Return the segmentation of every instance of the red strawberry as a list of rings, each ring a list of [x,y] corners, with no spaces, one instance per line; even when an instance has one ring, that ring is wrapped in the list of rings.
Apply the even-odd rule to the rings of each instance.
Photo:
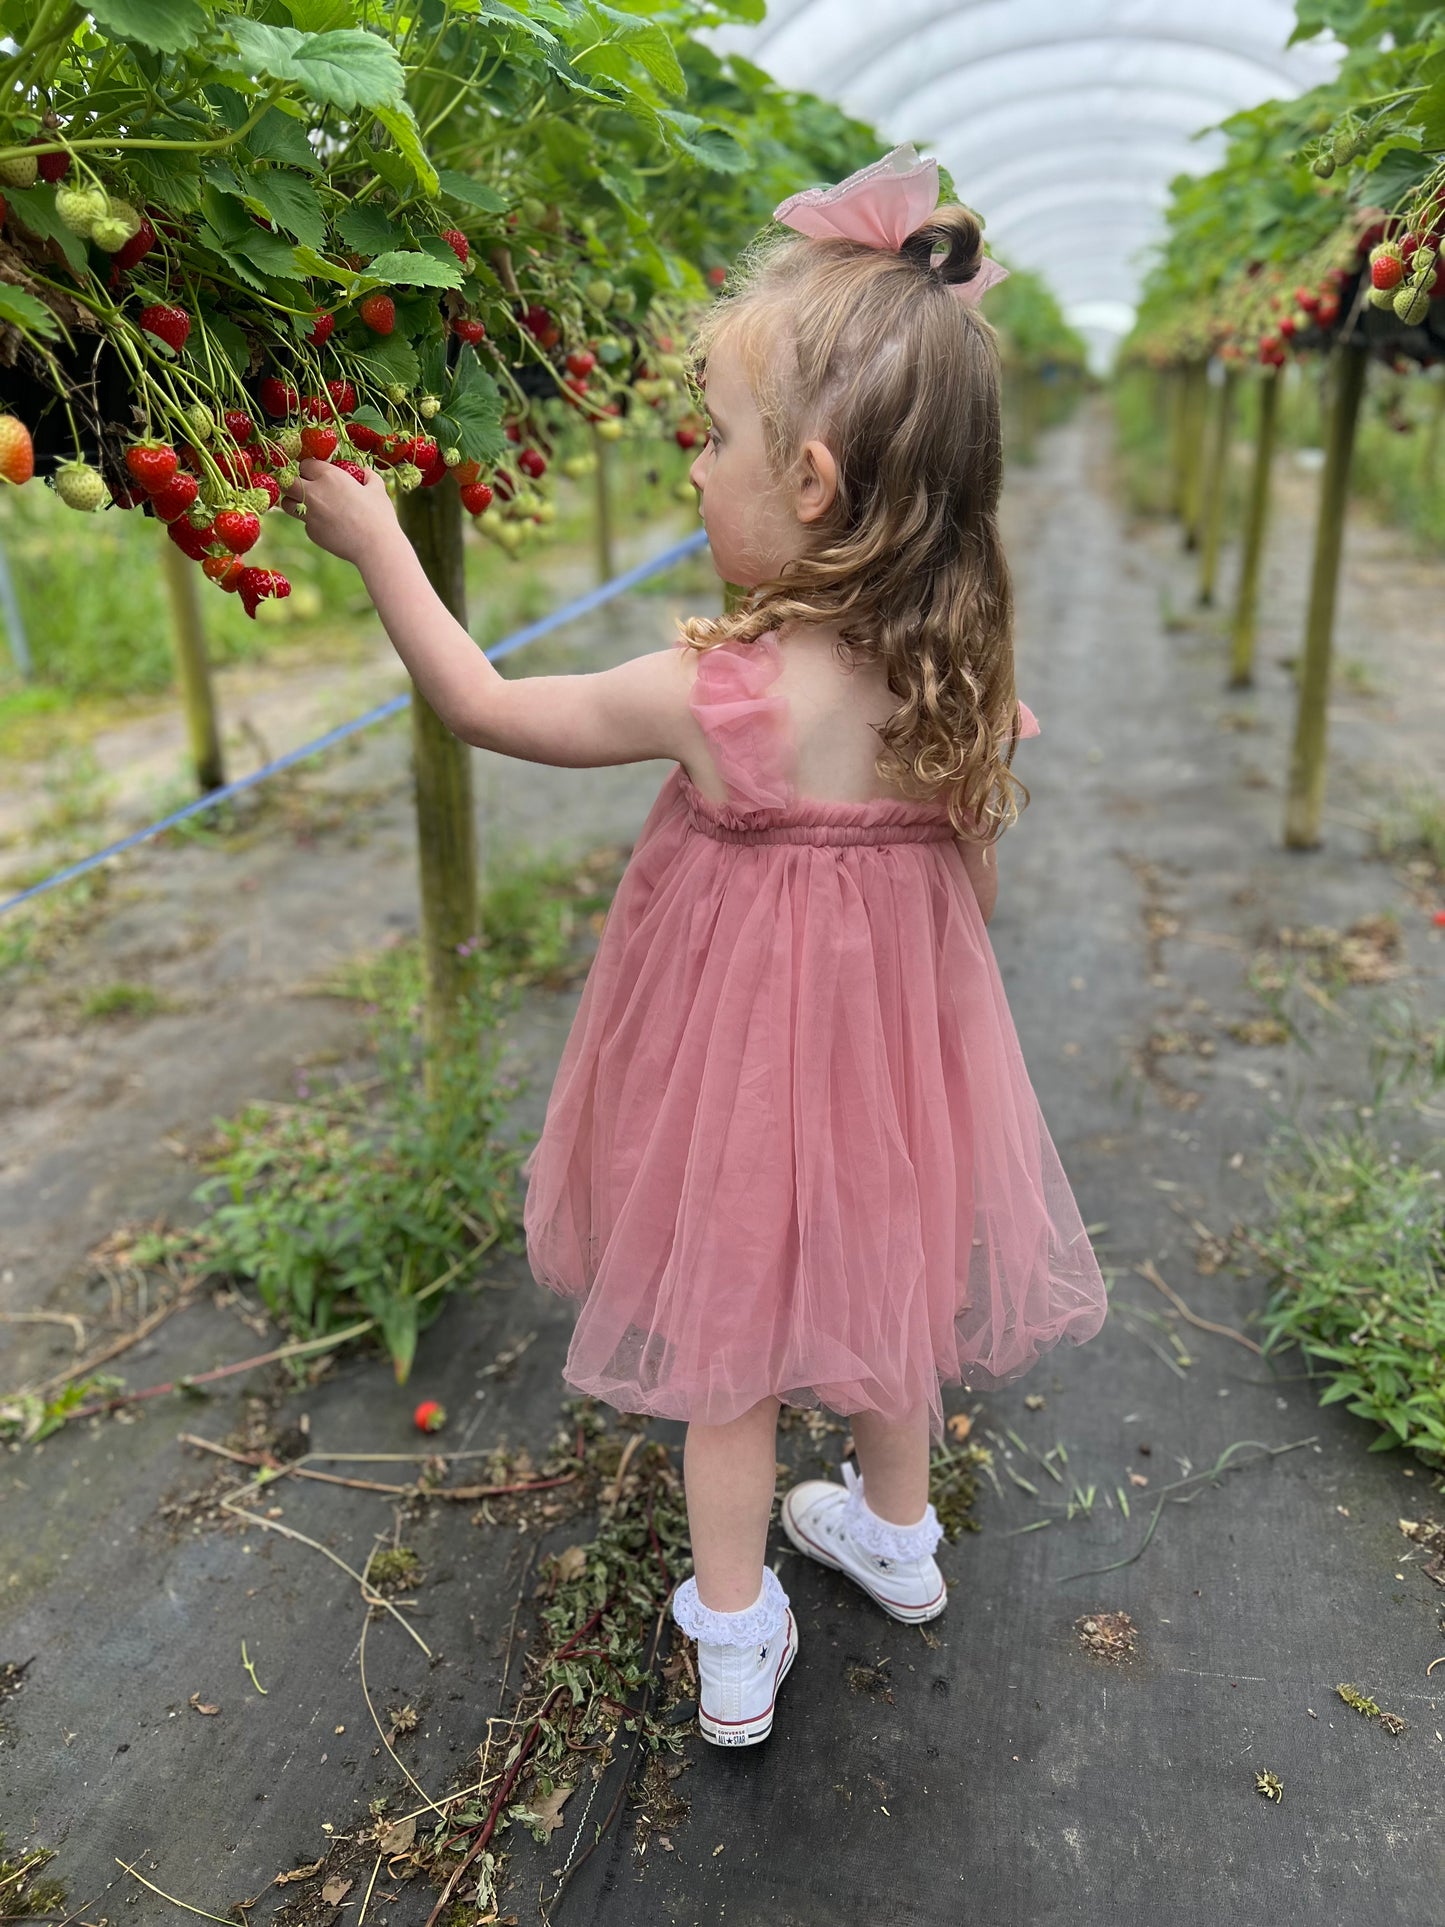
[[[235,593],[245,566],[232,554],[213,555],[206,556],[201,565],[204,574],[224,590]]]
[[[332,412],[329,397],[318,393],[312,393],[301,398],[300,413],[307,420],[315,422],[329,420]]]
[[[227,549],[238,555],[249,551],[259,539],[261,532],[259,517],[253,511],[230,509],[217,514],[213,525],[216,539],[224,543]]]
[[[216,466],[223,476],[235,486],[245,488],[250,486],[254,468],[251,452],[244,447],[220,448],[215,453],[214,458]]]
[[[395,324],[395,302],[390,295],[378,293],[367,296],[360,304],[358,311],[363,322],[372,331],[383,336],[392,334]]]
[[[727,275],[727,269],[719,264],[708,269],[707,280],[712,287],[720,287],[725,283]]]
[[[333,468],[345,473],[359,483],[365,485],[368,472],[361,464],[347,459],[337,459],[332,464]]]
[[[435,440],[429,437],[416,437],[413,442],[410,460],[425,473],[439,458],[438,446]]]
[[[451,471],[460,486],[467,486],[476,482],[480,474],[480,463],[473,461],[465,461],[460,463]]]
[[[335,318],[333,314],[317,312],[314,325],[308,337],[310,344],[319,347],[325,344],[334,330]]]
[[[8,217],[8,203],[3,195],[0,195],[0,226],[2,226]]]
[[[357,393],[353,384],[346,380],[328,380],[325,386],[337,413],[344,417],[354,412],[357,406]]]
[[[540,451],[533,448],[527,448],[522,450],[518,458],[518,466],[530,479],[538,479],[547,471],[547,461]]]
[[[476,346],[487,336],[485,326],[479,319],[467,317],[452,320],[452,332],[464,343]]]
[[[512,501],[515,491],[514,478],[505,470],[497,469],[493,476],[492,487],[495,495],[504,501]]]
[[[484,513],[493,500],[493,489],[483,482],[474,482],[460,487],[459,493],[463,507],[474,516]]]
[[[255,425],[251,417],[242,411],[236,410],[226,410],[223,414],[223,421],[226,431],[237,445],[249,442],[255,433]]]
[[[1321,328],[1327,328],[1333,325],[1338,318],[1340,309],[1340,301],[1337,294],[1331,292],[1321,295],[1316,312],[1316,318]]]
[[[1372,285],[1384,292],[1397,287],[1404,277],[1404,256],[1401,248],[1392,243],[1387,243],[1375,249],[1370,256],[1370,269]]]
[[[252,487],[263,491],[268,497],[268,507],[274,509],[281,500],[281,489],[276,477],[266,470],[252,474]]]
[[[191,318],[186,310],[178,306],[162,304],[154,304],[143,309],[138,318],[140,328],[156,337],[178,355],[184,349],[191,327]]]
[[[170,444],[154,440],[144,440],[127,449],[125,459],[127,468],[132,478],[148,491],[153,492],[162,488],[176,475],[179,461],[175,449]]]
[[[274,418],[282,418],[296,411],[299,405],[299,395],[295,386],[274,375],[264,377],[259,383],[257,393],[262,407],[266,413]]]
[[[441,238],[447,242],[463,268],[467,267],[469,261],[470,247],[467,236],[456,228],[449,228],[442,231]]]
[[[1297,321],[1295,316],[1291,314],[1283,316],[1279,323],[1279,332],[1286,340],[1292,339],[1297,331]]]
[[[1315,291],[1302,286],[1295,289],[1294,296],[1297,306],[1307,314],[1314,315],[1319,303],[1319,294]]]
[[[289,580],[282,574],[274,570],[252,567],[244,567],[237,586],[248,616],[254,619],[260,601],[269,597],[284,598],[292,592]]]
[[[312,425],[301,429],[302,456],[321,461],[329,461],[339,445],[339,435],[333,427]]]
[[[355,447],[365,453],[374,454],[380,449],[383,441],[383,435],[368,425],[357,423],[348,424],[348,437]]]
[[[187,555],[197,561],[203,561],[208,553],[209,545],[214,538],[213,528],[198,530],[186,517],[182,517],[167,524],[167,535]]]
[[[28,428],[15,415],[0,415],[0,480],[18,485],[29,481],[34,473],[34,452],[32,439]]]
[[[678,428],[675,432],[675,439],[678,446],[684,450],[690,450],[695,446],[698,438],[695,430],[685,426]]]
[[[58,182],[65,178],[70,166],[70,155],[62,150],[41,154],[36,161],[40,179],[48,183]]]
[[[425,1432],[434,1432],[440,1429],[446,1421],[446,1412],[437,1400],[426,1400],[417,1405],[414,1414],[414,1423],[417,1428]]]
[[[414,443],[412,438],[396,434],[388,434],[382,438],[375,452],[375,459],[378,466],[391,468],[411,460]]]
[[[589,389],[589,381],[584,377],[568,377],[563,380],[563,389],[572,397],[579,400],[586,395]]]
[[[536,338],[540,338],[552,325],[552,317],[546,308],[536,304],[532,304],[526,308],[522,318],[522,326]]]
[[[597,356],[589,350],[573,350],[566,355],[565,364],[568,373],[579,378],[588,376],[596,367]]]
[[[178,472],[163,487],[152,494],[151,501],[156,517],[171,523],[184,513],[198,497],[199,486],[195,476],[184,472]]]
[[[441,484],[450,472],[441,456],[439,451],[434,460],[422,469],[421,486],[430,488]]]
[[[141,224],[135,234],[112,255],[113,269],[124,272],[134,267],[153,250],[157,242],[156,230],[148,218],[142,217]]]
[[[519,443],[521,439],[521,426],[515,421],[509,421],[504,426],[504,432],[508,440],[514,443]]]

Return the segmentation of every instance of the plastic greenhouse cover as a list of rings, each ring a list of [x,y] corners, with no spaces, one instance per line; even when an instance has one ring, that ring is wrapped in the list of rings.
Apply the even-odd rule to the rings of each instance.
[[[876,125],[885,141],[912,140],[948,167],[960,195],[984,217],[992,249],[1018,264],[1042,271],[1101,362],[1129,325],[1149,245],[1159,233],[1170,181],[1180,172],[1205,172],[1221,158],[1222,136],[1199,133],[1237,110],[1305,90],[1332,74],[1340,53],[1327,39],[1286,46],[1296,16],[1288,0],[1017,0],[891,0],[777,0],[757,27],[720,29],[708,37],[718,51],[739,51],[783,82],[830,98]]]

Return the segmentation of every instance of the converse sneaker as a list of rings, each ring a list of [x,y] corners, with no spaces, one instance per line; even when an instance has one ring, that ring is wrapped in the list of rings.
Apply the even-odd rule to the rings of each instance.
[[[770,1736],[777,1689],[790,1669],[797,1652],[797,1629],[784,1592],[773,1571],[765,1568],[762,1591],[753,1606],[734,1613],[717,1612],[702,1605],[691,1577],[676,1591],[672,1615],[681,1629],[697,1641],[699,1680],[698,1730],[713,1745],[733,1747],[755,1745]]]
[[[850,1577],[892,1617],[906,1623],[920,1623],[937,1617],[947,1604],[947,1587],[932,1555],[943,1534],[931,1504],[920,1522],[904,1528],[878,1518],[864,1503],[862,1482],[851,1463],[843,1462],[843,1486],[824,1480],[804,1481],[787,1491],[781,1505],[781,1523],[790,1541],[800,1552]]]

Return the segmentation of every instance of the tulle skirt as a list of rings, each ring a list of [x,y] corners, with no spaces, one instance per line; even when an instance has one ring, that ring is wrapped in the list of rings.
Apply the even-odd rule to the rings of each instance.
[[[611,907],[554,1084],[531,1170],[524,1217],[529,1259],[539,1284],[581,1302],[564,1376],[617,1409],[717,1425],[764,1399],[900,1418],[925,1403],[941,1436],[941,1383],[993,1388],[1020,1378],[1052,1346],[1094,1337],[1107,1312],[1102,1277],[1028,1077],[989,939],[958,847],[932,807],[891,801],[740,811],[708,801],[679,767],[662,787]]]

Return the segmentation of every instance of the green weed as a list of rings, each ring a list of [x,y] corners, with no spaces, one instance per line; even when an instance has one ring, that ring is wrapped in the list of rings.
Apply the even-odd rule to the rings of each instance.
[[[1407,1446],[1429,1465],[1445,1467],[1445,1192],[1440,1173],[1357,1132],[1303,1140],[1297,1155],[1272,1170],[1266,1180],[1275,1220],[1252,1241],[1274,1269],[1277,1283],[1265,1310],[1265,1355],[1290,1342],[1327,1367],[1331,1381],[1320,1404],[1350,1400],[1347,1410],[1382,1427],[1370,1450]]]
[[[40,1848],[20,1852],[17,1858],[10,1858],[6,1850],[4,1836],[0,1834],[0,1922],[22,1922],[50,1916],[60,1916],[66,1912],[66,1892],[62,1883],[54,1880],[43,1880],[36,1878],[55,1857],[54,1849]]]
[[[1445,874],[1445,797],[1424,782],[1410,782],[1400,788],[1385,811],[1375,822],[1374,831],[1377,851],[1385,858],[1422,858],[1430,863],[1437,873]]]
[[[162,1013],[171,1007],[167,999],[151,987],[121,981],[102,986],[89,993],[82,1001],[80,1015],[88,1021],[146,1017]]]
[[[100,868],[59,887],[0,917],[0,982],[10,975],[30,975],[48,963],[95,922],[108,895],[111,880],[106,868]],[[25,887],[19,879],[11,878],[1,889]]]

